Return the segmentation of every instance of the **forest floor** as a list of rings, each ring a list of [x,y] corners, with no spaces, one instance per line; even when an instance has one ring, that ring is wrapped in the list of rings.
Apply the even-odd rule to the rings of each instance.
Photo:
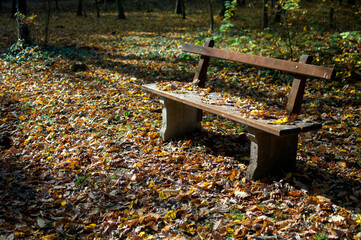
[[[332,32],[308,25],[293,35],[293,54],[289,50],[289,45],[284,35],[270,30],[246,30],[235,27],[237,34],[212,34],[207,31],[206,15],[199,12],[189,13],[185,21],[170,13],[154,11],[149,13],[136,12],[127,14],[127,20],[117,21],[114,14],[104,14],[100,17],[77,18],[70,13],[55,13],[52,17],[49,42],[51,46],[44,48],[36,46],[6,50],[16,41],[15,22],[1,15],[0,47],[3,53],[0,59],[0,130],[3,136],[0,155],[0,239],[247,239],[361,239],[361,132],[360,127],[361,105],[360,59],[361,39],[358,32]],[[184,137],[163,142],[159,135],[161,124],[161,106],[158,99],[141,90],[141,84],[164,81],[191,81],[197,62],[197,57],[180,52],[183,42],[202,44],[209,37],[215,39],[216,47],[296,60],[303,52],[315,56],[314,64],[337,68],[337,81],[308,80],[303,116],[323,122],[322,130],[300,136],[296,170],[282,179],[270,178],[249,182],[244,179],[249,157],[249,144],[244,126],[210,114],[204,114],[201,131]],[[291,78],[277,73],[218,61],[214,61],[209,73],[209,87],[235,96],[246,89],[251,97],[262,95],[261,102],[277,101],[280,106],[286,98]],[[40,42],[42,30],[33,18],[33,37]],[[11,145],[7,144],[5,132],[11,140]]]

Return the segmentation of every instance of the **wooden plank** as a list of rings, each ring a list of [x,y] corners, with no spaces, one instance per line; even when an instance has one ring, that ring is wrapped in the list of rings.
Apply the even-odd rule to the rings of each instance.
[[[293,79],[293,82],[291,90],[289,95],[287,104],[286,109],[290,114],[290,115],[295,114],[299,114],[301,110],[301,108],[306,82],[306,77],[304,76],[298,76]],[[302,55],[300,58],[299,62],[305,63],[308,64],[312,62],[312,57],[307,55]]]
[[[210,57],[205,56],[201,56],[201,57],[198,64],[195,75],[193,79],[194,80],[199,80],[198,86],[204,88],[207,78],[207,70],[209,65]],[[212,47],[214,46],[214,41],[212,40],[207,40],[204,45],[204,46],[213,48]]]
[[[258,119],[254,119],[241,116],[241,114],[237,108],[232,106],[220,105],[215,105],[202,101],[202,97],[198,94],[194,92],[190,91],[183,93],[176,93],[159,90],[156,84],[154,83],[152,84],[143,85],[142,89],[149,92],[160,96],[164,98],[168,98],[205,111],[221,116],[263,131],[279,136],[283,136],[288,135],[297,134],[301,132],[320,129],[323,125],[314,122],[310,123],[298,122],[293,125],[277,125],[269,124],[269,120]]]
[[[247,54],[239,52],[230,51],[213,48],[204,47],[190,44],[184,44],[182,51],[187,52],[198,54],[205,56],[234,61],[245,64],[273,69],[287,72],[299,75],[318,78],[330,80],[334,79],[335,75],[334,69],[330,68],[324,67],[303,63],[265,57]]]

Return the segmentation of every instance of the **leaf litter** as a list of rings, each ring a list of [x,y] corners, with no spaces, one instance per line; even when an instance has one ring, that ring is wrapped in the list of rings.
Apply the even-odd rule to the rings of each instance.
[[[257,238],[305,239],[324,234],[333,239],[359,239],[361,227],[360,202],[361,194],[359,105],[355,104],[360,98],[360,86],[358,82],[351,82],[344,86],[337,83],[310,81],[306,95],[305,117],[320,120],[325,124],[322,131],[313,134],[307,133],[300,137],[297,171],[280,180],[270,178],[248,183],[244,178],[248,163],[249,145],[243,126],[209,114],[203,115],[203,131],[164,143],[159,136],[161,124],[161,105],[157,99],[140,90],[142,84],[172,78],[176,80],[191,79],[196,63],[192,59],[183,61],[179,46],[184,42],[194,42],[193,36],[180,32],[143,32],[139,13],[132,13],[137,20],[132,30],[121,27],[122,31],[110,36],[106,26],[115,26],[113,16],[105,17],[99,27],[91,17],[88,23],[98,34],[91,34],[83,23],[84,19],[76,19],[69,15],[62,20],[73,19],[74,23],[62,23],[73,27],[51,40],[60,46],[46,50],[34,47],[27,48],[16,54],[3,56],[1,60],[1,131],[10,134],[11,145],[1,150],[0,187],[0,236],[4,238],[45,239],[134,239],[196,239]],[[206,88],[219,89],[229,95],[246,90],[248,95],[266,104],[271,99],[282,103],[288,86],[273,84],[270,76],[262,76],[257,69],[242,69],[246,77],[235,83],[233,76],[239,76],[239,70],[227,68],[220,62],[209,78],[216,79]],[[262,98],[256,98],[260,90]],[[160,13],[151,13],[160,18]]]

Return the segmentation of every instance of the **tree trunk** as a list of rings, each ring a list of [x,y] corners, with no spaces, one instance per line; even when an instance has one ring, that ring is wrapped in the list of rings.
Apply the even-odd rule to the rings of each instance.
[[[331,0],[330,11],[329,16],[329,20],[330,28],[332,29],[334,26],[334,16],[333,18],[334,14],[334,5],[333,7],[334,3],[334,0]]]
[[[78,16],[82,16],[83,10],[83,0],[78,0],[77,17]]]
[[[182,18],[184,19],[186,18],[185,9],[184,0],[176,0],[176,4],[175,11],[176,14],[182,14]]]
[[[110,0],[104,0],[104,11],[108,11],[109,10]]]
[[[208,0],[209,9],[210,19],[210,31],[213,32],[214,28],[214,24],[213,11],[212,7],[211,0]]]
[[[175,13],[176,14],[181,14],[182,12],[181,5],[180,1],[181,3],[181,0],[176,0]]]
[[[116,0],[116,2],[118,14],[117,18],[120,19],[124,19],[126,18],[124,13],[124,9],[122,4],[122,0]]]
[[[26,0],[17,0],[17,12],[19,12],[24,15],[26,16],[27,14],[27,5]]]
[[[277,8],[274,19],[274,23],[281,23],[281,17],[283,10],[282,11],[282,6],[279,4],[277,4]]]
[[[224,16],[226,9],[226,8],[225,4],[226,0],[221,0],[221,9],[219,13],[219,17],[224,17]]]
[[[17,0],[12,0],[11,16],[11,18],[15,18],[15,15],[17,11],[17,6],[16,8],[17,4]]]
[[[264,29],[268,27],[269,26],[268,15],[268,2],[267,0],[263,0],[263,11],[262,24],[262,28]]]
[[[98,1],[99,0],[95,0],[95,6],[97,14],[98,19],[100,17],[100,13]]]
[[[18,43],[25,44],[27,44],[25,45],[31,44],[30,33],[28,25],[23,21],[24,16],[26,16],[26,11],[27,7],[26,0],[18,0],[16,6],[17,11],[16,16],[18,27],[17,25],[18,35]]]
[[[50,18],[51,12],[51,0],[47,0],[47,9],[44,9],[45,15],[46,13],[45,18],[44,31],[45,35],[44,38],[44,47],[46,47],[48,43],[49,33]]]
[[[55,0],[55,10],[57,10],[58,12],[59,8],[58,0]]]

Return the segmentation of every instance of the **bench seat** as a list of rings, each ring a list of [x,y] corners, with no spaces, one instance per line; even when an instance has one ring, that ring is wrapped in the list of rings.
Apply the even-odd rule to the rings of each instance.
[[[182,103],[204,111],[218,115],[235,121],[246,125],[250,127],[256,128],[277,136],[280,136],[296,134],[303,132],[313,131],[322,128],[322,124],[317,122],[304,122],[300,120],[294,121],[289,124],[273,124],[274,119],[258,119],[250,118],[246,116],[242,116],[239,110],[236,106],[224,105],[220,105],[209,103],[203,100],[205,98],[198,93],[194,91],[184,91],[181,93],[172,92],[160,90],[156,83],[148,84],[142,86],[143,90],[144,90],[157,95],[164,99],[168,99]],[[209,99],[212,98],[212,94],[207,95],[207,100],[211,100]],[[213,102],[217,102],[215,98]]]

